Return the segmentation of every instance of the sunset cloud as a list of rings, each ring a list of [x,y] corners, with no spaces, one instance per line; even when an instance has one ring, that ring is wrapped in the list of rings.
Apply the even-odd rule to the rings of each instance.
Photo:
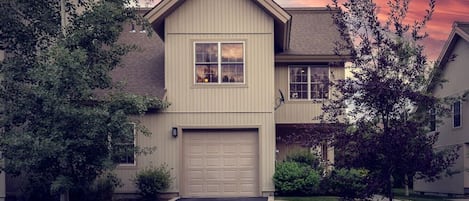
[[[436,59],[440,52],[444,43],[447,39],[452,27],[453,21],[469,21],[469,0],[451,0],[439,1],[437,0],[434,14],[431,21],[427,25],[425,31],[430,35],[424,42],[426,47],[426,51],[430,59]],[[280,5],[284,7],[324,7],[333,2],[330,0],[274,0]],[[428,6],[428,0],[412,0],[410,6],[407,18],[411,22],[415,20],[421,20]],[[385,15],[388,9],[386,4],[387,0],[375,0],[374,2],[381,8],[380,13],[381,18]],[[156,5],[160,0],[140,0],[141,5],[152,6]]]

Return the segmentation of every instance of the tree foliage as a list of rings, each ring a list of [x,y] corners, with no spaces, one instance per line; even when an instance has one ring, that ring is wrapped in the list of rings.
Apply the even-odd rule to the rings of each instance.
[[[133,8],[127,6],[131,0],[81,1],[66,0],[62,1],[50,0],[5,0],[0,2],[0,48],[5,50],[7,57],[0,65],[1,80],[0,91],[0,103],[2,104],[0,150],[5,161],[4,171],[17,175],[26,175],[32,183],[37,183],[49,189],[49,195],[63,193],[73,188],[81,188],[89,185],[103,172],[114,167],[111,155],[115,140],[130,135],[124,128],[130,122],[129,115],[144,114],[150,107],[157,110],[166,108],[169,104],[156,98],[132,95],[121,92],[109,93],[114,86],[109,72],[118,66],[122,56],[135,48],[131,45],[117,43],[123,24],[130,20],[143,22]],[[142,126],[137,126],[143,133],[148,134]],[[48,199],[43,197],[34,199]]]
[[[341,10],[333,17],[342,36],[347,42],[337,42],[337,55],[344,48],[351,50],[352,78],[344,79],[332,84],[336,92],[337,100],[332,100],[324,105],[325,114],[324,119],[330,122],[338,122],[347,109],[348,115],[354,123],[346,132],[337,133],[335,137],[335,146],[342,155],[342,165],[369,169],[377,188],[382,186],[386,194],[392,198],[393,175],[403,176],[407,175],[411,177],[417,174],[429,179],[437,178],[442,171],[450,166],[457,156],[456,149],[447,150],[443,152],[437,152],[432,148],[437,138],[437,133],[427,135],[427,130],[428,115],[417,114],[420,112],[425,112],[441,101],[426,91],[426,86],[428,82],[429,66],[421,41],[428,35],[422,32],[425,25],[431,17],[435,7],[435,0],[430,0],[425,16],[419,21],[413,21],[406,19],[411,0],[387,0],[387,7],[388,14],[386,19],[378,19],[378,6],[371,0],[349,0],[339,6],[338,0],[333,0],[335,9]]]

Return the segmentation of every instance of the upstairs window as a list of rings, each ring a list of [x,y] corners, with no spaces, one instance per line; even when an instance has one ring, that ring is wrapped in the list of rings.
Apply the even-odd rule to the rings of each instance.
[[[461,124],[461,102],[459,101],[457,101],[453,103],[453,127],[456,128],[463,126]]]
[[[121,165],[135,165],[135,124],[131,123],[124,126],[124,132],[126,132],[126,135],[121,136],[112,138],[114,146],[112,151],[113,151],[113,161]]]
[[[206,43],[198,42],[194,44],[195,54],[195,84],[219,84],[244,83],[245,75],[244,42],[208,42]]]
[[[289,88],[290,90],[289,95],[290,99],[308,100],[315,99],[328,99],[329,93],[329,67],[295,66],[289,67]]]

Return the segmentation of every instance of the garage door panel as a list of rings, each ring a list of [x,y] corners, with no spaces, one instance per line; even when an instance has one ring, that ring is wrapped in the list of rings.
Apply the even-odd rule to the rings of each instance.
[[[183,188],[182,196],[191,197],[221,197],[244,196],[258,196],[259,192],[258,187],[258,146],[257,133],[254,131],[219,131],[215,132],[211,131],[203,132],[198,131],[194,132],[184,131],[183,140]]]

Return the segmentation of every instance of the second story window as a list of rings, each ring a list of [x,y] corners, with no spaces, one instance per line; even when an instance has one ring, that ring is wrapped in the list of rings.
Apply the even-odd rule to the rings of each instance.
[[[124,132],[127,134],[122,136],[111,138],[114,142],[114,147],[112,147],[113,155],[113,160],[120,165],[135,165],[135,124],[131,123],[128,124],[124,126]]]
[[[195,54],[195,67],[194,74],[195,84],[219,84],[244,83],[245,66],[244,53],[244,42],[198,42],[194,44]]]
[[[289,69],[289,94],[290,99],[301,99],[305,100],[318,99],[328,99],[329,91],[329,67],[298,66],[291,66]]]
[[[453,127],[456,128],[463,126],[461,124],[461,102],[459,101],[457,101],[453,103]]]

